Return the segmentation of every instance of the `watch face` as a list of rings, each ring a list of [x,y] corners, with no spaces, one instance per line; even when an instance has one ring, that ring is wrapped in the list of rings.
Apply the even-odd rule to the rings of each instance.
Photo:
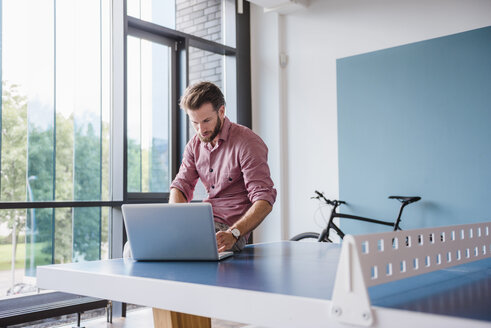
[[[240,231],[236,228],[235,228],[231,230],[231,232],[236,239],[238,239],[240,236]]]

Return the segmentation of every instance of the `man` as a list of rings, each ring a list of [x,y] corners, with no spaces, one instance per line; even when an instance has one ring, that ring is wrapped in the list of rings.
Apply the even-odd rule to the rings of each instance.
[[[249,235],[264,219],[271,211],[276,198],[276,191],[273,186],[267,161],[268,149],[259,136],[246,127],[231,122],[225,115],[225,102],[223,94],[217,86],[209,82],[201,82],[188,87],[181,99],[180,106],[187,114],[196,134],[187,144],[183,156],[183,160],[178,173],[171,185],[169,203],[191,202],[198,177],[205,187],[209,197],[203,201],[211,203],[215,219],[216,237],[219,252],[227,250],[240,251],[245,245]]]

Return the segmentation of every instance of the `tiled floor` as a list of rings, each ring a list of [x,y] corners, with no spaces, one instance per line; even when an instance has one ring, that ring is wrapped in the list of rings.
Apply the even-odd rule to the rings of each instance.
[[[126,318],[113,318],[113,323],[111,324],[106,322],[106,318],[100,318],[89,320],[82,320],[81,326],[88,328],[134,328],[153,327],[153,316],[151,308],[140,308],[127,312]],[[245,325],[243,324],[232,322],[215,319],[212,319],[212,328],[234,328],[245,327]],[[59,327],[62,328],[72,328],[73,325]]]

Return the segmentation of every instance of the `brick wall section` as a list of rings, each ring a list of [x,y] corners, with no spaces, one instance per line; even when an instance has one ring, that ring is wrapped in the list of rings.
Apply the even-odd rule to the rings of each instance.
[[[222,43],[222,0],[176,0],[176,29],[180,31],[200,37],[209,40]],[[223,63],[222,56],[191,47],[189,54],[189,77],[190,83],[206,80],[213,82],[222,88],[222,65]]]
[[[220,43],[222,42],[222,0],[176,0],[176,29],[189,34]],[[222,70],[223,60],[221,55],[216,54],[195,48],[189,48],[189,80],[190,84],[200,81],[210,81],[214,83],[223,90],[222,79]],[[194,199],[199,200],[206,198],[207,194],[205,189],[200,180],[195,188]],[[195,133],[191,125],[189,127],[189,135],[193,136]]]

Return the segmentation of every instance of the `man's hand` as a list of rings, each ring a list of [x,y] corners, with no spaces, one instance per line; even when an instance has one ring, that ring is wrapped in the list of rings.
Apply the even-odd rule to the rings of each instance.
[[[229,250],[234,246],[237,240],[236,239],[230,231],[218,231],[216,234],[216,238],[217,242],[218,252],[221,252]]]

